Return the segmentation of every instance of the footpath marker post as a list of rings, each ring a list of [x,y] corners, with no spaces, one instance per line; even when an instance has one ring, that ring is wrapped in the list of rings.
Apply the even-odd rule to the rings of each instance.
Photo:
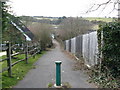
[[[55,86],[57,87],[61,87],[62,86],[61,83],[61,63],[63,62],[59,61],[55,61],[56,67],[56,82]]]

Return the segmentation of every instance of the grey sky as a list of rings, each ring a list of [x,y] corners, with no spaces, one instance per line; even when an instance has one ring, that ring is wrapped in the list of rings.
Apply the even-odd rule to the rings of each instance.
[[[39,16],[59,16],[57,17],[62,16],[82,16],[95,17],[99,17],[97,16],[101,17],[108,16],[114,17],[118,15],[117,11],[113,11],[110,15],[108,15],[109,13],[112,9],[113,5],[111,4],[107,6],[105,10],[101,13],[100,13],[103,7],[102,7],[98,10],[94,12],[88,14],[84,14],[86,10],[87,11],[94,3],[101,3],[109,0],[11,0],[11,4],[13,12],[17,15],[22,15]]]

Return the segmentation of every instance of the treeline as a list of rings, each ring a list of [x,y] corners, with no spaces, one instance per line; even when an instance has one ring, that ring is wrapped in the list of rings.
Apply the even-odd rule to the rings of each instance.
[[[96,25],[91,22],[82,18],[78,17],[68,17],[70,18],[66,18],[62,20],[59,26],[59,30],[57,30],[57,37],[58,37],[64,41],[65,40],[72,38],[81,34],[88,33],[86,32],[93,31],[93,26]]]
[[[46,47],[51,47],[52,45],[52,35],[51,37],[52,31],[52,26],[50,24],[42,23],[35,23],[37,22],[29,24],[29,26],[28,27],[35,36],[36,40],[41,42],[41,47],[44,51]]]
[[[40,16],[20,16],[19,18],[24,21],[24,20],[27,21],[37,22],[41,23],[45,23],[59,25],[60,24],[62,20],[68,18],[72,18],[70,17],[63,16],[61,17],[54,17]],[[91,21],[92,23],[97,24],[105,23],[107,19],[106,18],[102,18],[102,20],[99,18],[91,18],[87,17],[89,18],[85,17],[78,17],[81,18],[85,20]],[[116,21],[116,18],[113,18],[113,21]],[[110,19],[109,17],[108,20]],[[74,18],[76,18],[75,16]],[[112,18],[111,19],[112,21]],[[104,21],[104,19],[105,19],[105,20]]]
[[[63,40],[63,41],[79,35],[82,34],[86,33],[90,31],[94,31],[93,30],[94,25],[97,25],[93,23],[92,22],[81,17],[64,17],[66,16],[56,18],[48,17],[50,18],[38,16],[34,17],[28,16],[21,16],[19,17],[22,22],[33,32],[37,39],[42,41],[43,42],[47,44],[42,46],[48,46],[48,43],[51,43],[51,34],[53,34],[60,39]],[[53,25],[57,26],[57,28],[54,28]],[[52,22],[54,23],[51,23]]]
[[[25,22],[31,22],[29,21],[34,22],[43,23],[52,24],[53,24],[57,25],[61,23],[62,19],[68,18],[64,16],[62,17],[51,17],[37,16],[21,16],[19,17],[23,22],[27,23]]]
[[[94,81],[98,84],[99,84],[99,86],[106,88],[119,88],[120,86],[120,38],[119,40],[120,34],[120,22],[118,21],[114,22],[113,22],[100,25],[100,29],[98,31],[98,42],[99,56],[98,54],[99,58],[98,59],[100,63],[94,67],[93,67],[94,69],[92,75],[93,73],[92,77]],[[102,84],[101,82],[102,80]]]
[[[52,25],[46,20],[42,20],[42,22],[41,22],[37,19],[33,17],[29,16],[22,16],[18,17],[29,29],[34,35],[35,37],[35,41],[40,41],[41,42],[41,46],[44,51],[46,47],[51,47],[52,45],[52,35],[51,37],[52,31]]]
[[[11,17],[15,17],[14,16],[7,12],[10,12],[8,10],[9,6],[6,5],[6,2],[0,2],[1,6],[0,8],[2,12],[2,17],[0,18],[2,21],[2,36],[1,34],[2,38],[2,43],[6,43],[4,42],[8,41],[14,44],[16,43],[20,43],[24,41],[25,40],[24,36],[20,31],[15,28],[17,27],[14,27],[11,23]]]
[[[26,38],[25,34],[29,36],[31,36],[31,32],[35,35],[34,36],[32,35],[33,36],[29,38],[33,39],[31,40],[36,42],[37,41],[41,43],[41,47],[44,51],[46,47],[51,47],[52,45],[51,29],[51,25],[46,23],[34,22],[32,21],[36,19],[33,19],[33,17],[28,16],[24,16],[24,18],[22,17],[15,17],[15,16],[10,14],[8,10],[9,6],[7,6],[6,2],[0,2],[0,3],[2,6],[0,8],[2,12],[2,19],[1,17],[2,23],[2,44],[6,43],[7,42],[11,42],[11,44],[21,44],[25,42],[26,42]],[[18,28],[18,27],[21,29],[20,31]],[[12,22],[13,20],[14,24]],[[30,32],[29,30],[30,28]]]

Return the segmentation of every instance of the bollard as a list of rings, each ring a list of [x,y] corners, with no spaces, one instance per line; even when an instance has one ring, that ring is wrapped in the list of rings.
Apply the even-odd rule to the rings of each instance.
[[[56,67],[56,86],[61,86],[61,63],[63,62],[59,61],[55,61]]]

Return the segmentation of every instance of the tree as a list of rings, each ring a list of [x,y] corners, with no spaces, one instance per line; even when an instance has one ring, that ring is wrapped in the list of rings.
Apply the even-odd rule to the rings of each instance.
[[[1,34],[2,39],[2,43],[4,43],[4,41],[8,41],[12,43],[13,44],[18,43],[22,43],[22,42],[24,39],[24,37],[22,33],[15,27],[11,24],[11,21],[15,20],[16,18],[13,14],[12,16],[9,12],[11,11],[8,10],[10,6],[9,7],[6,3],[8,2],[0,2],[2,6],[1,5],[2,19],[1,17],[2,21],[2,36]]]
[[[20,16],[19,18],[25,25],[26,26],[28,27],[34,19],[32,18],[34,17],[26,16]]]
[[[90,22],[81,18],[76,17],[78,18],[76,18],[71,17],[64,19],[61,23],[59,27],[58,33],[61,39],[64,40],[69,39],[73,37],[78,36],[78,35],[86,33],[87,31],[92,29],[93,24]]]
[[[118,20],[120,20],[120,16],[119,13],[120,15],[120,10],[119,5],[120,7],[120,1],[118,0],[109,0],[103,3],[94,4],[85,12],[88,13],[93,12],[98,10],[99,9],[103,6],[102,11],[100,12],[102,12],[106,9],[107,5],[112,4],[113,4],[113,8],[112,9],[109,13],[109,14],[113,12],[115,10],[119,11],[118,12]]]
[[[99,9],[100,7],[104,6],[103,11],[105,9],[108,4],[113,3],[113,8],[110,13],[115,10],[120,10],[116,7],[119,3],[119,0],[109,0],[105,2],[100,4],[93,4],[93,6],[89,8],[87,12],[86,13],[95,11]]]
[[[0,45],[2,42],[2,2],[0,0]],[[0,48],[2,48],[1,45]]]
[[[35,23],[35,22],[31,24],[30,27],[28,27],[31,31],[32,32],[33,32],[36,38],[36,40],[40,41],[41,43],[41,47],[44,51],[44,49],[52,44],[51,32],[52,28],[50,24],[40,23]]]
[[[3,32],[7,30],[9,26],[8,23],[9,25],[8,21],[9,23],[9,19],[7,18],[9,14],[8,11],[8,5],[7,7],[6,2],[0,2],[1,4],[2,17],[2,28]]]

